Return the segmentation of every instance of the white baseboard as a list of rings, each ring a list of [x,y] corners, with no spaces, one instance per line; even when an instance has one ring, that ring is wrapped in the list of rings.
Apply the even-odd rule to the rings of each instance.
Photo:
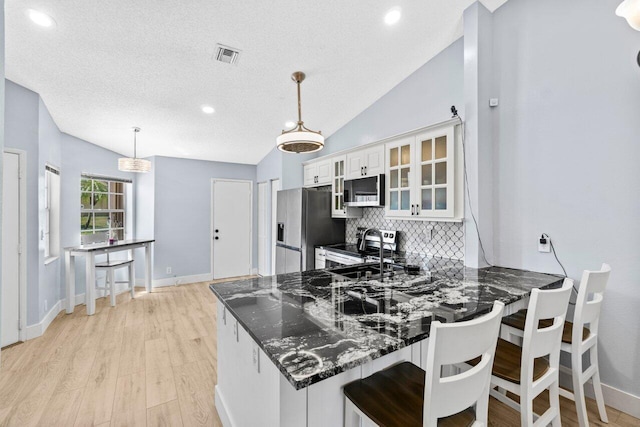
[[[605,404],[613,408],[628,414],[636,418],[640,418],[640,397],[618,389],[609,385],[602,383],[602,388]],[[569,385],[571,384],[570,370],[568,371],[563,368],[560,372],[561,378],[566,381],[561,381],[562,384]],[[591,380],[590,379],[585,387],[585,395],[591,399],[595,399],[595,397]]]
[[[171,277],[160,279],[153,279],[152,283],[154,288],[155,287],[176,286],[177,285],[192,283],[208,281],[212,280],[213,278],[211,273],[205,273],[203,274],[191,275],[187,276]],[[145,287],[145,278],[136,278],[136,287]]]
[[[50,324],[55,318],[64,308],[65,304],[64,303],[65,300],[60,300],[55,304],[54,304],[41,321],[35,325],[31,325],[26,327],[26,341],[41,336],[46,330]]]
[[[227,412],[225,403],[219,388],[216,384],[215,391],[215,407],[218,413],[221,422],[224,427],[229,427],[233,426],[230,419],[228,412]]]
[[[258,268],[252,268],[251,271],[251,275],[258,275]]]

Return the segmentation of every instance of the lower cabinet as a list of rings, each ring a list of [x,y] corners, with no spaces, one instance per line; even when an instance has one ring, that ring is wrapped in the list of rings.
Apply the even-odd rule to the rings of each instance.
[[[224,427],[239,426],[289,427],[330,427],[342,425],[344,414],[344,399],[342,391],[343,386],[352,381],[369,376],[375,372],[402,361],[410,361],[422,367],[422,356],[426,356],[428,340],[421,341],[326,379],[297,391],[288,381],[252,338],[218,300],[217,305],[217,332],[218,336],[217,355],[217,374],[218,380],[215,390],[215,405]]]

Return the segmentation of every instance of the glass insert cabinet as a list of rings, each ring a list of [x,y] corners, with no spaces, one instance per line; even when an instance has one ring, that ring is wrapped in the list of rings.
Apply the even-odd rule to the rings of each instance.
[[[454,125],[449,125],[425,131],[414,135],[401,138],[386,144],[387,204],[385,208],[387,217],[416,218],[454,218],[456,197],[456,177],[454,172],[456,168],[456,162],[454,138]]]

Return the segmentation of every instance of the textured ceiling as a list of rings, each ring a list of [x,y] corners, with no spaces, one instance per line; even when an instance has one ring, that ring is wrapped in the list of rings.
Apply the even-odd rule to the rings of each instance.
[[[6,78],[39,93],[62,131],[123,154],[132,155],[132,126],[140,126],[138,156],[157,155],[256,164],[271,150],[286,121],[296,119],[295,86],[289,74],[300,69],[308,75],[302,86],[303,119],[308,127],[329,136],[456,39],[462,35],[462,12],[473,0],[328,0],[315,2],[295,0],[192,0],[188,1],[170,0],[7,0],[6,5]],[[223,64],[213,60],[216,42],[242,49],[238,65]],[[25,14],[28,7],[45,12],[55,19],[57,26],[50,30],[35,26]],[[403,18],[391,28],[382,22],[386,11],[400,5]],[[486,0],[482,1],[492,12],[507,0]],[[201,105],[212,105],[217,111],[212,115],[202,114]]]

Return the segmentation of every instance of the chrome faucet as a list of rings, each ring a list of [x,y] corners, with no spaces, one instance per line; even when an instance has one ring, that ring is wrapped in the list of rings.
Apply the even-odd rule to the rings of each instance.
[[[359,250],[363,252],[366,248],[366,238],[369,233],[377,234],[379,238],[380,242],[380,252],[379,256],[380,260],[380,277],[382,281],[384,270],[384,245],[382,232],[380,230],[373,228],[368,228],[362,233],[360,245]]]

